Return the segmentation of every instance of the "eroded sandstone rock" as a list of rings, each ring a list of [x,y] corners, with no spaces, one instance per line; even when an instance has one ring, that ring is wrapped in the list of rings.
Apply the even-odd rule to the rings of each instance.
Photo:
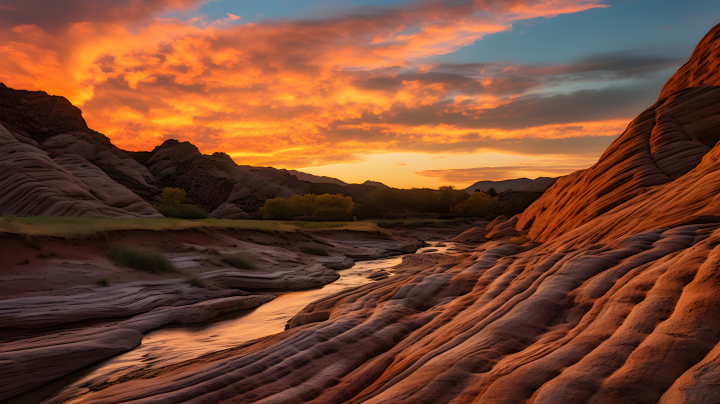
[[[0,196],[0,213],[21,216],[103,216],[126,217],[151,217],[158,216],[157,211],[128,190],[87,165],[83,168],[77,159],[68,158],[60,162],[82,176],[87,183],[82,181],[60,164],[52,159],[42,150],[30,144],[18,142],[5,128],[0,125],[0,187],[4,191]],[[107,198],[110,205],[92,193],[90,186],[98,185],[99,196]],[[117,198],[109,197],[113,192],[117,192]]]

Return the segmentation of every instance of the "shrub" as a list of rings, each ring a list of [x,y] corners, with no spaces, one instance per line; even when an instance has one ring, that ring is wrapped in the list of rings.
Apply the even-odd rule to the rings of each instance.
[[[331,221],[344,221],[352,219],[352,212],[354,205],[352,198],[339,194],[326,194],[320,195],[308,194],[306,195],[295,195],[288,199],[279,197],[266,200],[264,205],[260,210],[261,218],[268,220],[294,220]]]
[[[304,253],[312,255],[321,256],[328,256],[327,252],[324,248],[320,247],[307,246],[305,247],[301,247],[301,251]]]
[[[21,230],[21,226],[19,224],[13,220],[14,216],[3,216],[0,220],[0,228],[2,228],[7,231],[13,232],[17,232]]]
[[[332,207],[330,208],[320,208],[315,211],[312,216],[312,220],[320,222],[333,221],[343,221],[349,219],[347,209],[340,207]]]
[[[436,190],[427,188],[399,189],[383,187],[377,188],[360,200],[354,212],[357,217],[364,218],[401,219],[413,217],[435,217],[439,214],[450,214],[453,206],[469,198],[468,193],[462,190],[457,190],[450,186],[443,186]]]
[[[175,271],[175,267],[163,253],[154,249],[141,247],[132,247],[125,246],[121,247],[116,247],[110,250],[107,254],[108,258],[116,262],[121,265],[138,270],[149,272],[156,274]]]
[[[243,254],[235,254],[228,256],[224,257],[221,261],[227,264],[235,267],[241,269],[248,269],[250,270],[257,269],[253,262],[252,262],[251,258]]]
[[[189,284],[194,287],[201,288],[205,288],[206,286],[204,282],[200,277],[198,274],[192,274],[187,277],[185,281]]]
[[[107,275],[103,275],[100,280],[97,281],[97,285],[100,286],[104,287],[108,287],[110,284],[109,276]]]
[[[521,213],[543,194],[540,192],[526,192],[514,191],[512,192],[504,192],[499,194],[500,209],[502,214],[509,218],[516,214]]]
[[[186,194],[186,190],[179,188],[165,187],[160,200],[152,205],[162,214],[167,217],[174,217],[186,219],[202,219],[207,217],[208,213],[204,210],[194,205],[187,203]]]
[[[453,210],[459,215],[465,217],[480,217],[488,219],[492,218],[498,215],[500,210],[499,199],[483,192],[475,192],[466,200],[456,205]]]

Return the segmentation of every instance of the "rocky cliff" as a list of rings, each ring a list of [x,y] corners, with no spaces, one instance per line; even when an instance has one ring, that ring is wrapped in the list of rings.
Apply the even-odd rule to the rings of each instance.
[[[531,237],[539,241],[551,240],[601,216],[605,217],[606,227],[610,217],[623,217],[614,213],[621,209],[642,209],[649,203],[661,210],[642,218],[635,213],[626,218],[615,221],[605,230],[616,236],[628,231],[638,231],[696,218],[706,213],[701,211],[716,193],[712,186],[704,188],[699,184],[687,183],[689,177],[697,176],[702,170],[710,170],[712,152],[720,136],[720,27],[715,27],[698,45],[691,58],[664,86],[657,102],[634,119],[625,131],[605,152],[596,164],[588,169],[559,179],[545,194],[521,215],[516,228],[529,231]],[[669,217],[661,212],[668,210],[680,210],[677,215]],[[666,198],[667,203],[661,206],[654,204],[658,197]],[[692,201],[687,195],[694,195],[704,201]],[[681,183],[689,188],[679,189]],[[700,167],[701,160],[706,162]],[[628,220],[635,224],[628,225]]]
[[[493,226],[526,231],[533,241],[511,236],[468,246],[468,252],[455,260],[439,254],[417,254],[393,270],[396,276],[314,302],[291,320],[287,331],[249,344],[98,387],[95,391],[82,391],[62,399],[108,403],[193,402],[332,403],[717,403],[720,396],[720,276],[720,146],[715,144],[720,137],[720,25],[701,42],[690,60],[664,87],[658,102],[635,119],[592,168],[560,179],[521,216]]]
[[[0,198],[0,214],[30,215],[155,216],[160,215],[148,204],[166,187],[183,187],[191,201],[211,213],[212,217],[229,218],[248,218],[242,207],[260,205],[267,199],[323,191],[326,184],[315,185],[301,180],[287,171],[266,167],[239,166],[226,153],[202,154],[192,143],[169,140],[149,152],[128,152],[118,148],[105,136],[88,128],[80,110],[63,97],[49,95],[41,91],[13,90],[0,83],[0,122],[4,141],[16,143],[12,148],[22,148],[26,152],[23,159],[5,159],[0,164],[6,175],[2,177],[4,194]],[[33,188],[44,190],[28,193],[27,177],[34,179]],[[337,185],[332,192],[345,192],[344,187]],[[103,195],[91,203],[94,191]],[[357,193],[356,188],[346,190],[351,194]],[[33,154],[33,159],[27,159],[27,153]],[[78,206],[78,197],[85,202]],[[47,179],[63,177],[52,182]],[[33,166],[37,162],[43,168]],[[53,202],[47,202],[50,194]]]

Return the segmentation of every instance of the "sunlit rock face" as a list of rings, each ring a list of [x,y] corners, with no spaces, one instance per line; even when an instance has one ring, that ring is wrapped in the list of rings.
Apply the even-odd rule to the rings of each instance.
[[[314,302],[290,321],[288,331],[237,349],[220,352],[170,368],[139,374],[134,378],[93,391],[83,391],[54,402],[148,403],[152,402],[377,403],[716,403],[720,393],[720,278],[717,273],[720,262],[720,147],[714,144],[720,129],[720,89],[718,80],[719,25],[703,40],[689,63],[668,82],[659,101],[633,121],[593,168],[560,179],[521,216],[474,228],[457,238],[473,244],[469,255],[416,254],[394,270],[395,276]],[[528,230],[533,241],[517,246],[508,225],[515,222],[515,231]]]
[[[633,222],[633,227],[619,222],[625,232],[636,226],[640,229],[648,229],[666,222],[671,223],[697,216],[702,206],[689,199],[682,203],[678,200],[692,194],[708,203],[714,196],[712,185],[699,178],[702,184],[689,184],[687,176],[697,176],[699,171],[709,172],[714,170],[711,160],[699,164],[718,152],[712,151],[720,137],[720,27],[715,27],[699,44],[689,61],[665,85],[656,104],[639,115],[607,150],[596,164],[588,169],[559,179],[545,194],[521,215],[517,224],[517,229],[528,230],[532,238],[541,241],[551,240],[576,228],[621,206],[632,205],[638,207],[658,200],[656,186],[668,184],[663,190],[666,204],[659,209],[672,209],[676,216],[671,218],[656,214],[642,217],[634,214],[627,218]],[[605,228],[616,236],[624,233]],[[680,183],[694,188],[679,188]],[[655,196],[643,195],[649,192]]]

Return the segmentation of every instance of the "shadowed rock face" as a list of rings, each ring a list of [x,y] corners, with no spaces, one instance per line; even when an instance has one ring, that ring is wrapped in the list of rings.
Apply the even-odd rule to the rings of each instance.
[[[186,190],[188,199],[216,216],[225,211],[232,215],[238,213],[229,206],[248,205],[262,204],[266,199],[276,197],[289,197],[306,192],[306,184],[285,171],[272,168],[259,168],[247,166],[239,166],[224,153],[216,153],[212,156],[204,155],[191,143],[169,140],[156,148],[148,155],[139,155],[144,164],[159,182],[165,187],[178,187]],[[214,211],[222,206],[221,211]]]
[[[115,147],[107,137],[88,128],[80,110],[63,97],[49,95],[41,91],[14,90],[0,84],[0,123],[13,137],[13,141],[39,149],[54,160],[70,155],[84,159],[103,173],[125,199],[129,192],[146,201],[153,201],[165,186],[184,188],[190,201],[210,212],[212,217],[225,218],[249,218],[241,206],[256,206],[273,197],[290,197],[297,194],[333,192],[363,195],[375,188],[356,185],[346,188],[339,185],[327,190],[324,184],[311,184],[300,180],[289,172],[268,167],[239,166],[226,153],[202,154],[192,143],[169,140],[149,152],[126,152]],[[122,212],[96,209],[89,214],[107,216],[127,215]],[[67,209],[41,210],[45,214],[64,215],[78,213]],[[11,167],[11,161],[6,161],[6,170],[25,170],[25,166]],[[130,215],[141,211],[144,216],[149,205],[145,204],[139,211],[133,206]],[[6,181],[5,186],[13,192],[18,191],[13,183]],[[103,179],[103,189],[108,190],[111,184]],[[63,190],[54,190],[49,193],[63,194]],[[0,211],[11,211],[0,206]],[[33,208],[24,209],[29,213]]]
[[[658,103],[640,115],[592,168],[560,179],[521,216],[476,227],[457,238],[479,242],[468,257],[419,253],[392,270],[396,276],[314,302],[289,321],[290,329],[247,346],[214,354],[177,366],[146,373],[92,392],[84,391],[49,402],[146,403],[156,402],[367,403],[716,403],[720,393],[720,278],[717,273],[720,260],[720,146],[712,142],[720,126],[720,83],[708,82],[717,77],[718,26],[708,35],[691,59],[695,70],[685,67],[670,81]],[[504,240],[526,228],[536,241],[517,246]]]
[[[113,145],[107,137],[88,128],[80,110],[63,97],[49,95],[42,91],[14,90],[0,84],[0,123],[20,141],[25,141],[41,148],[53,158],[66,154],[78,154],[100,168],[114,181],[148,200],[158,193],[157,183],[142,165],[138,164],[125,153]]]
[[[80,110],[63,97],[49,95],[43,91],[31,91],[11,89],[0,83],[0,123],[9,131],[30,138],[39,143],[43,142],[49,138],[56,135],[74,131],[87,131],[109,143],[108,139],[96,132],[89,130]]]
[[[104,172],[80,156],[69,154],[53,160],[42,150],[30,144],[20,142],[0,124],[0,187],[3,191],[0,197],[0,213],[22,216],[107,216],[130,217],[153,217],[160,216],[154,208],[131,191],[110,179]]]

